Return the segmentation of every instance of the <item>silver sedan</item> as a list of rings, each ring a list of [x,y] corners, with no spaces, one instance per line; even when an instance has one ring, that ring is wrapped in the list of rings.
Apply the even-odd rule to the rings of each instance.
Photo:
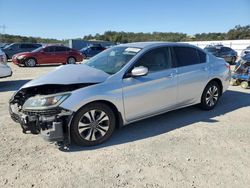
[[[224,60],[209,54],[197,47],[188,44],[157,42],[144,42],[119,45],[106,50],[81,65],[68,65],[59,67],[47,74],[26,84],[13,95],[10,101],[10,113],[13,120],[20,123],[24,132],[30,132],[36,134],[41,134],[46,140],[69,143],[73,140],[77,144],[85,146],[91,146],[102,143],[110,137],[116,128],[146,118],[173,110],[197,104],[203,109],[210,110],[214,108],[222,94],[228,87],[230,79],[230,67]]]

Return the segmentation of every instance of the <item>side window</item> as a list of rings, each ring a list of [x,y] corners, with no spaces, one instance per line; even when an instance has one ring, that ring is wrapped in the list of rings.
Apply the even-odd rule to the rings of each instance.
[[[56,52],[63,52],[67,51],[65,47],[60,46],[56,46],[55,49]]]
[[[183,66],[193,65],[196,64],[200,63],[200,59],[197,52],[197,49],[189,47],[174,47],[174,51],[176,56],[177,61],[177,65],[178,67]]]
[[[171,53],[170,48],[166,47],[161,47],[163,48],[157,48],[145,53],[135,64],[135,67],[142,66],[147,67],[150,73],[151,72],[152,72],[164,70],[172,67],[171,58]]]
[[[22,49],[29,48],[29,44],[21,44],[20,47]]]
[[[44,48],[44,52],[54,52],[54,47],[50,46],[52,47],[48,47]]]
[[[200,62],[199,60],[200,63],[205,63],[206,61],[206,54],[203,52],[199,50],[197,50],[199,57]]]
[[[18,49],[19,48],[19,44],[14,44],[9,47],[12,49]]]

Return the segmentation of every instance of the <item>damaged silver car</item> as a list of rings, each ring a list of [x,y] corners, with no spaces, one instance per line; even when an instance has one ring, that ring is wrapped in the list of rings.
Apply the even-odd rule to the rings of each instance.
[[[223,92],[228,88],[230,77],[230,69],[228,64],[222,59],[217,58],[194,46],[186,44],[176,43],[152,42],[144,42],[142,43],[133,43],[120,45],[106,50],[89,60],[85,64],[60,66],[48,74],[29,82],[23,86],[14,94],[10,100],[10,113],[13,120],[21,124],[24,133],[29,132],[36,134],[41,134],[46,140],[59,142],[70,143],[72,139],[76,144],[86,146],[91,146],[102,143],[110,137],[116,128],[142,119],[173,110],[196,104],[200,104],[203,109],[210,110],[214,108]]]

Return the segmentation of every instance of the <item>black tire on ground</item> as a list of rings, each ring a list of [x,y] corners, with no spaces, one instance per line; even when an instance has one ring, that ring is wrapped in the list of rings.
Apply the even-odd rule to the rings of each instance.
[[[217,82],[213,81],[212,81],[208,83],[204,90],[201,98],[201,102],[200,105],[201,109],[206,110],[212,110],[216,105],[220,97],[221,93],[221,89],[222,89],[218,84]]]
[[[27,67],[35,67],[37,63],[36,59],[34,58],[29,58],[25,60],[24,61],[24,65]]]
[[[72,140],[78,145],[85,146],[92,146],[100,144],[104,142],[109,139],[114,131],[116,122],[114,113],[111,108],[107,105],[103,103],[95,102],[97,103],[91,103],[85,106],[84,106],[75,114],[70,127],[71,135]]]
[[[230,85],[233,86],[237,86],[241,84],[239,80],[237,79],[231,78]]]
[[[68,57],[67,62],[67,64],[76,64],[76,58],[72,57]]]

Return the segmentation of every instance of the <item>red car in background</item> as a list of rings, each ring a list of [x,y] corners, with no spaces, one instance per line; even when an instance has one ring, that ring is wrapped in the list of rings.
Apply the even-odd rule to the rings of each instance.
[[[40,64],[74,64],[77,62],[81,62],[84,58],[84,56],[79,51],[63,46],[54,46],[50,45],[52,46],[46,46],[38,48],[31,52],[25,52],[14,55],[12,58],[13,63],[19,65],[23,65],[29,67],[33,67]]]

